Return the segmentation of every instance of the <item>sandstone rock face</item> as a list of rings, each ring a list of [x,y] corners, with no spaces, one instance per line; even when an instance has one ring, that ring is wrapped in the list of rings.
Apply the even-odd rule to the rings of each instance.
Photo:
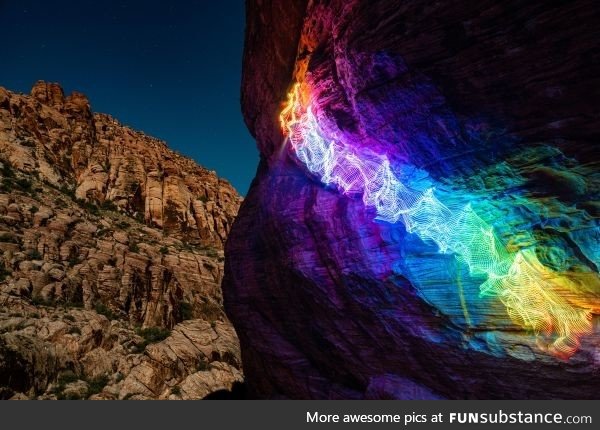
[[[19,95],[0,88],[0,287],[0,398],[201,398],[214,391],[228,389],[242,378],[238,340],[222,309],[223,245],[241,198],[227,182],[167,148],[164,143],[123,126],[107,115],[93,114],[85,96],[75,93],[65,97],[59,85],[40,82],[34,86],[31,96]]]
[[[41,307],[4,295],[4,303],[10,305],[10,314],[4,308],[0,313],[0,380],[2,398],[30,399],[201,399],[218,390],[229,390],[236,383],[242,383],[240,354],[236,336],[230,324],[222,321],[211,322],[201,319],[185,321],[175,326],[166,339],[146,346],[144,337],[135,331],[125,321],[111,320],[93,311],[46,306]]]
[[[76,197],[98,204],[115,204],[120,210],[187,242],[221,248],[239,206],[240,197],[229,183],[190,160],[168,149],[165,143],[124,126],[108,115],[92,113],[87,99],[83,94],[75,93],[65,97],[59,85],[39,81],[32,90],[31,97],[14,94],[0,88],[0,152],[11,165],[26,172],[37,172],[40,179],[58,187],[71,185]]]
[[[600,311],[598,196],[598,155],[592,140],[600,131],[597,109],[598,62],[594,60],[597,44],[592,29],[599,16],[593,1],[579,1],[558,5],[510,2],[442,3],[351,0],[301,2],[249,1],[242,93],[244,115],[264,158],[227,241],[224,287],[225,305],[240,337],[247,386],[252,396],[266,398],[597,398],[600,375],[598,315]],[[560,273],[578,286],[560,291],[558,297],[585,317],[584,329],[569,338],[568,355],[552,352],[561,335],[551,323],[542,330],[531,329],[504,305],[502,296],[481,295],[482,276],[470,273],[460,259],[409,232],[402,223],[375,221],[377,213],[357,196],[323,184],[321,178],[300,161],[277,120],[294,81],[310,88],[303,96],[315,108],[315,115],[330,137],[385,156],[393,166],[424,189],[433,185],[441,194],[467,200],[510,252],[531,251],[547,273]],[[551,293],[544,278],[536,299]],[[563,328],[572,316],[566,313],[555,322]]]

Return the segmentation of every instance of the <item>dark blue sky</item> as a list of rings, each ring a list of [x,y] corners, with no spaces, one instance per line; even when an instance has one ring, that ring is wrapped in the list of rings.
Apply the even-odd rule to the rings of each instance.
[[[71,0],[36,1],[32,0],[0,0],[0,38],[2,45],[0,68],[0,85],[15,91],[28,93],[36,79],[61,83],[67,94],[76,89],[88,95],[93,111],[109,113],[125,124],[167,141],[170,147],[192,158],[205,167],[216,170],[219,175],[231,181],[241,194],[245,194],[256,169],[258,155],[255,144],[244,125],[240,110],[239,95],[244,26],[244,0],[109,1]]]

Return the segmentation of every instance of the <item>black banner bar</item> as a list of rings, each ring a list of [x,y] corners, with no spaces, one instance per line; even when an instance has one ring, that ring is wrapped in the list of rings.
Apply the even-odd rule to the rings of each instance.
[[[600,401],[179,401],[112,401],[108,402],[72,401],[6,401],[0,402],[1,426],[7,429],[28,429],[33,427],[47,429],[144,429],[235,429],[315,429],[337,428],[400,429],[542,429],[565,428],[583,429],[598,428],[600,421]]]

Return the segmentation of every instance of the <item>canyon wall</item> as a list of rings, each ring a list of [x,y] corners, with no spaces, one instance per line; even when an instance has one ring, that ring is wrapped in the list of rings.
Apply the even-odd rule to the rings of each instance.
[[[596,398],[600,374],[598,315],[600,308],[599,258],[600,253],[598,152],[593,149],[600,129],[597,107],[600,70],[594,26],[600,15],[594,2],[520,2],[328,1],[293,2],[248,0],[241,110],[262,154],[259,168],[227,241],[224,286],[225,307],[239,335],[249,395],[260,398],[517,398]],[[450,206],[470,207],[506,254],[525,256],[533,276],[507,290],[489,292],[484,275],[470,271],[464,257],[421,238],[403,223],[382,220],[361,194],[327,179],[298,156],[311,130],[298,129],[296,114],[308,106],[312,109],[324,141],[351,148],[349,154],[373,154],[386,159],[397,177],[418,191],[433,190]],[[277,117],[296,100],[288,119]],[[539,324],[527,318],[536,310]],[[472,241],[464,246],[475,249],[479,244]],[[522,266],[513,264],[509,277]],[[302,88],[294,100],[295,83]]]
[[[0,398],[70,399],[81,398],[116,399],[199,398],[242,381],[240,352],[234,329],[223,312],[221,286],[223,275],[223,245],[242,199],[227,181],[169,149],[164,142],[127,127],[108,115],[93,113],[86,97],[78,92],[65,96],[60,85],[38,81],[29,96],[0,89]]]

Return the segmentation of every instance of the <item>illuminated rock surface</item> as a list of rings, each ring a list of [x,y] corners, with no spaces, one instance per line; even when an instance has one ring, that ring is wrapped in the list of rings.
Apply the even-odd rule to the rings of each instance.
[[[592,2],[577,2],[555,7],[491,2],[442,4],[353,1],[313,2],[307,7],[298,1],[291,10],[282,2],[249,2],[242,100],[245,117],[264,158],[227,243],[224,290],[227,310],[240,336],[248,392],[257,397],[336,398],[596,398],[600,374],[600,340],[597,315],[600,310],[598,200],[598,159],[593,142],[600,129],[596,107],[597,65],[592,27],[598,13]],[[303,86],[298,105],[313,112],[315,126],[325,145],[335,140],[364,162],[365,154],[384,155],[398,179],[418,191],[432,190],[451,215],[395,219],[380,216],[392,202],[389,198],[382,209],[365,196],[365,185],[343,185],[298,150],[309,135],[279,125],[277,120],[295,81]],[[465,249],[492,249],[481,244],[485,235],[463,234],[462,242],[455,241],[460,210],[468,205],[482,222],[468,224],[489,228],[498,240],[500,263],[489,270],[490,253],[471,264]],[[503,288],[486,288],[489,279]],[[499,278],[511,278],[511,283],[496,283]]]
[[[66,97],[58,84],[38,82],[28,96],[0,89],[0,398],[89,398],[114,399],[201,398],[212,392],[228,389],[242,380],[239,346],[234,331],[223,311],[220,285],[223,277],[223,244],[241,200],[231,184],[168,148],[165,143],[122,125],[108,115],[92,113],[86,96],[76,93]]]

